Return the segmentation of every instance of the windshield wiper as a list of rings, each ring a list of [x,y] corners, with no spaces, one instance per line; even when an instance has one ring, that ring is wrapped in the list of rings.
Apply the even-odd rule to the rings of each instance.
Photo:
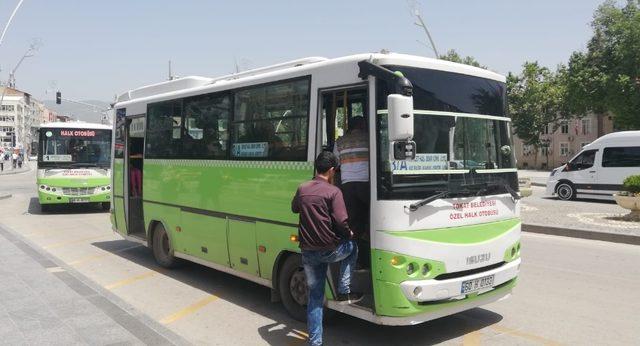
[[[494,184],[488,184],[482,189],[478,191],[477,195],[481,195],[481,194],[490,190],[498,188],[502,188],[511,195],[511,197],[514,202],[517,200],[521,199],[521,197],[508,183],[504,182],[500,183]]]
[[[69,165],[71,167],[100,167],[96,164],[92,163],[74,163]]]
[[[427,198],[409,205],[409,210],[412,212],[416,211],[421,207],[430,203],[436,200],[444,198],[445,198],[452,193],[449,191],[441,191],[436,194],[431,196]]]

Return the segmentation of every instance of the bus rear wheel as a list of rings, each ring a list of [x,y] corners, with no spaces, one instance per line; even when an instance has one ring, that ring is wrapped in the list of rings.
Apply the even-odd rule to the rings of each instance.
[[[164,227],[161,223],[158,223],[154,229],[152,246],[154,257],[157,263],[161,266],[165,268],[175,268],[178,264],[178,259],[174,255],[173,248],[167,233]]]
[[[282,303],[289,314],[296,320],[306,322],[306,312],[308,292],[308,288],[306,284],[306,278],[302,264],[301,258],[298,254],[289,256],[281,267],[278,282],[278,289]]]

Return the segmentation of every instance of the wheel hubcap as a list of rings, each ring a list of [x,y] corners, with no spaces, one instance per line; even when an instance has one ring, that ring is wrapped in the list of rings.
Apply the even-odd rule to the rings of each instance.
[[[308,297],[308,290],[306,282],[306,278],[304,272],[302,268],[300,268],[291,276],[290,285],[290,292],[293,299],[300,305],[306,305]]]
[[[569,198],[571,195],[571,190],[568,186],[564,185],[562,185],[558,190],[558,195],[562,198]]]

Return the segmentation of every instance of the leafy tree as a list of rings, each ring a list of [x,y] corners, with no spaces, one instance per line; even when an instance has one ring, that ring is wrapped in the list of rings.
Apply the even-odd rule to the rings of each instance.
[[[640,0],[627,0],[626,5],[618,7],[614,1],[607,1],[598,8],[591,24],[594,31],[593,36],[588,43],[586,52],[574,52],[570,59],[564,79],[566,87],[566,105],[573,113],[583,114],[588,111],[599,112],[610,111],[614,117],[614,121],[617,127],[623,129],[640,129]]]
[[[439,56],[440,59],[458,63],[465,64],[481,68],[487,69],[487,67],[483,65],[480,64],[475,58],[471,56],[462,57],[453,49],[447,50],[447,54]]]
[[[519,75],[509,74],[507,78],[508,107],[516,135],[526,144],[533,145],[536,152],[544,145],[541,136],[549,124],[555,129],[561,122],[569,117],[563,101],[566,89],[562,81],[566,71],[561,66],[556,74],[545,67],[540,66],[537,62],[524,62],[522,71]]]

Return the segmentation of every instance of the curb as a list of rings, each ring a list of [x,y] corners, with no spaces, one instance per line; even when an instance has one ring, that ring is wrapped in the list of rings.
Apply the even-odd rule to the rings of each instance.
[[[542,187],[546,187],[546,184],[543,183],[531,182],[532,187],[533,186]]]
[[[521,230],[525,232],[567,237],[591,240],[595,240],[626,244],[635,245],[640,245],[640,236],[591,231],[576,229],[552,227],[548,226],[527,224],[522,224]]]
[[[30,165],[27,165],[27,169],[23,169],[18,171],[12,170],[7,170],[0,172],[0,176],[7,175],[11,175],[28,172],[32,169]]]

